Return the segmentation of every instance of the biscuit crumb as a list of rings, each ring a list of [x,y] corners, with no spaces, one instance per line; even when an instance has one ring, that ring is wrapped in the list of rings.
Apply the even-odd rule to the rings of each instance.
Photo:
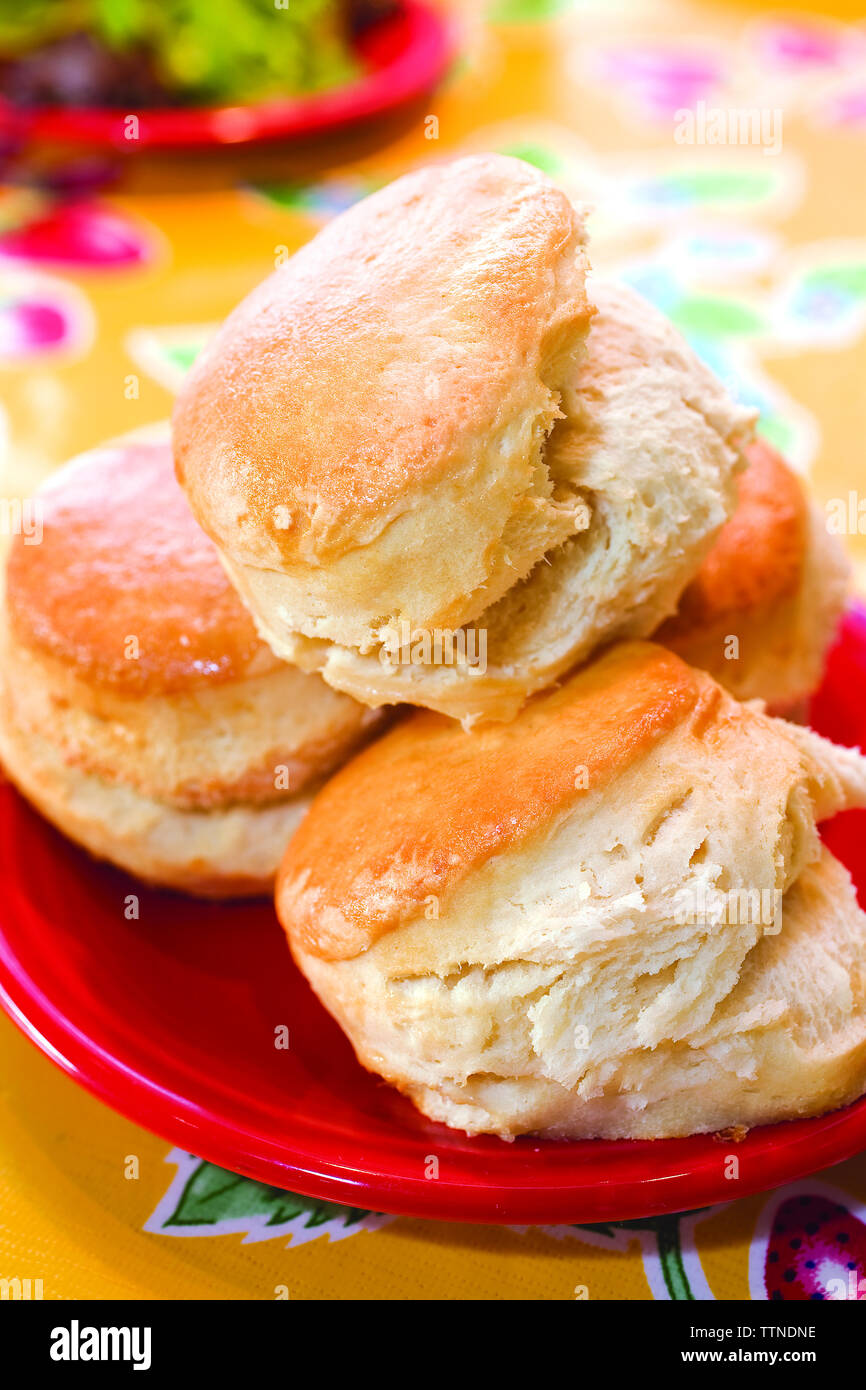
[[[714,1140],[718,1142],[732,1142],[736,1144],[741,1143],[746,1137],[748,1133],[748,1126],[741,1124],[735,1124],[724,1129],[715,1132],[713,1136]]]

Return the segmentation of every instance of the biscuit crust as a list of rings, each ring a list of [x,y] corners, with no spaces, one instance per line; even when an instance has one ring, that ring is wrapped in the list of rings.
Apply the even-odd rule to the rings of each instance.
[[[204,897],[228,898],[266,895],[272,888],[276,870],[289,839],[309,807],[310,794],[285,795],[281,801],[235,803],[210,809],[185,809],[144,795],[127,783],[106,780],[64,762],[53,743],[32,729],[22,730],[9,716],[4,697],[0,696],[0,763],[14,786],[62,833],[99,859],[104,859],[148,883]]]
[[[215,681],[168,693],[143,695],[90,684],[66,665],[18,642],[0,613],[0,663],[10,714],[23,731],[49,734],[59,756],[68,765],[112,783],[132,786],[145,796],[188,810],[215,808],[241,802],[264,803],[281,800],[284,791],[299,792],[320,781],[343,762],[381,722],[377,713],[328,688],[320,679],[278,661],[275,670],[233,681]]]

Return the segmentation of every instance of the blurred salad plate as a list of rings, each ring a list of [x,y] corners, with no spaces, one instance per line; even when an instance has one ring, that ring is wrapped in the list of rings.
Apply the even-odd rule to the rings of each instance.
[[[143,0],[71,0],[70,6],[56,7],[51,0],[23,0],[14,18],[0,17],[0,142],[8,144],[28,141],[73,142],[136,153],[144,149],[200,148],[306,137],[334,131],[393,111],[430,91],[444,74],[455,52],[452,28],[443,14],[421,0],[353,0],[349,3],[303,0],[265,10],[257,0],[228,0],[210,9],[190,0],[168,0],[161,6],[144,5]],[[57,32],[53,20],[62,7],[68,31]],[[212,28],[201,19],[209,13],[215,17]]]

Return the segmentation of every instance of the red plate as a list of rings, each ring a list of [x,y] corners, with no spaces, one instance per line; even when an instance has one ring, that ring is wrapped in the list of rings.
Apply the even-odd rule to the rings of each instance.
[[[199,147],[229,145],[276,139],[294,139],[332,131],[391,111],[431,90],[444,73],[454,53],[453,36],[444,17],[417,0],[405,0],[396,13],[372,25],[355,43],[355,53],[364,69],[362,77],[349,84],[307,97],[278,99],[247,105],[213,108],[154,108],[140,112],[138,138],[132,141],[125,137],[126,111],[97,107],[47,108],[19,112],[0,99],[0,131],[11,130],[21,138],[110,146],[132,153],[145,148]]]
[[[358,1066],[349,1045],[293,968],[270,906],[212,906],[149,890],[75,851],[6,786],[0,788],[0,997],[7,1012],[38,1047],[76,1080],[126,1115],[200,1157],[276,1186],[351,1205],[416,1216],[514,1224],[592,1222],[679,1211],[730,1199],[796,1179],[866,1148],[866,1100],[824,1118],[755,1129],[737,1146],[740,1174],[735,1195],[723,1172],[730,1145],[708,1137],[652,1142],[506,1142],[465,1136],[424,1120],[397,1094]],[[866,733],[866,609],[850,614],[815,709],[817,726],[847,743],[862,742]],[[865,814],[838,817],[826,836],[866,889]],[[140,920],[125,919],[125,898],[134,892],[140,897]],[[290,1050],[276,1050],[273,1038],[281,1024],[289,1028]],[[439,1159],[438,1181],[424,1177],[431,1154]]]

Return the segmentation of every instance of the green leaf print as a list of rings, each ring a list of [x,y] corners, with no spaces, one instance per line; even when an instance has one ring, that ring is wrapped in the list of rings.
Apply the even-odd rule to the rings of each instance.
[[[265,1218],[265,1226],[278,1226],[305,1214],[304,1227],[310,1228],[338,1220],[345,1228],[355,1225],[369,1215],[368,1211],[317,1200],[266,1185],[201,1161],[185,1184],[175,1210],[163,1223],[164,1227],[210,1226],[226,1220],[253,1220]]]

